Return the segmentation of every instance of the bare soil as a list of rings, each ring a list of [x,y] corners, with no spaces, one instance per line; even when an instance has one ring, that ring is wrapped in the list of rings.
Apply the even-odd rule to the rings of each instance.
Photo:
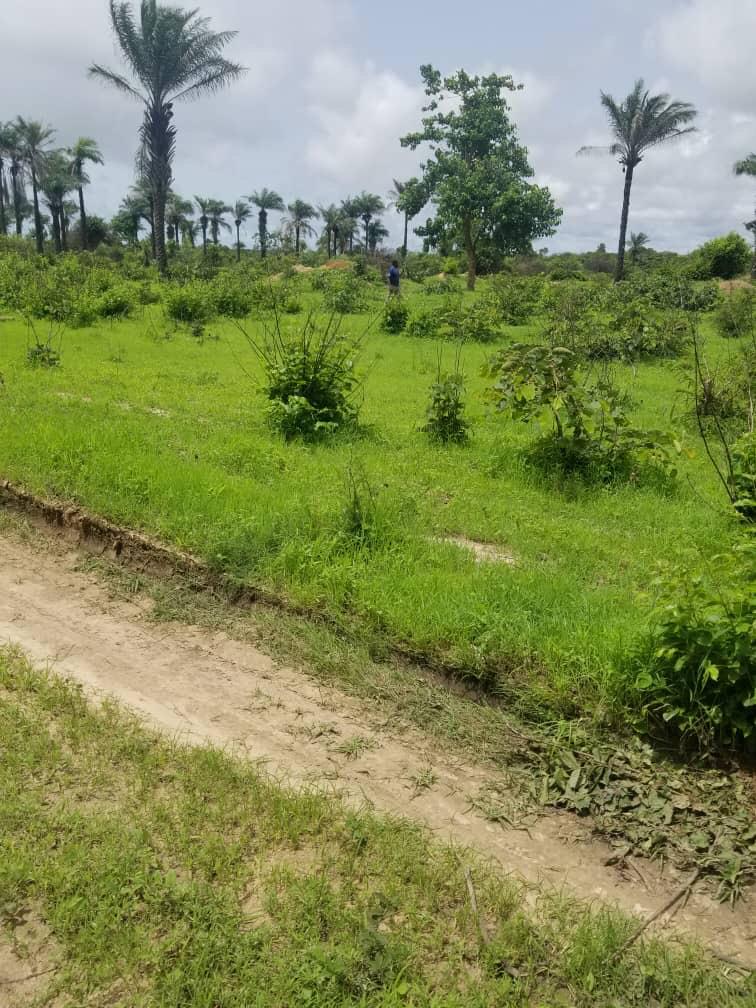
[[[606,864],[611,848],[591,837],[588,826],[568,814],[546,814],[526,829],[506,828],[489,821],[471,806],[470,796],[497,778],[494,771],[448,751],[442,752],[418,731],[381,724],[380,713],[335,690],[325,688],[303,670],[281,666],[260,648],[233,639],[227,634],[181,624],[153,624],[146,616],[144,603],[114,600],[101,580],[76,568],[81,554],[52,538],[36,534],[32,543],[0,536],[0,643],[18,644],[34,660],[82,684],[92,697],[114,696],[162,730],[186,742],[218,744],[256,761],[283,783],[306,784],[337,793],[347,801],[424,823],[438,839],[472,847],[535,887],[563,890],[589,901],[609,901],[626,911],[649,917],[682,885],[678,876],[644,863],[642,874],[626,874]],[[720,953],[750,962],[756,958],[756,907],[746,900],[731,909],[713,902],[705,893],[695,892],[684,907],[678,906],[672,923],[664,916],[656,927],[673,928],[690,934]]]

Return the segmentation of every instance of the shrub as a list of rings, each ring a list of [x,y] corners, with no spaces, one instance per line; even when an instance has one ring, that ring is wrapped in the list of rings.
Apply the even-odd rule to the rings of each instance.
[[[250,313],[252,306],[252,298],[248,287],[244,286],[237,278],[231,276],[227,273],[221,273],[215,279],[210,290],[210,295],[216,311],[220,315],[232,318],[244,318]]]
[[[508,412],[517,420],[551,425],[551,432],[541,437],[530,452],[530,460],[544,467],[579,473],[604,480],[633,478],[640,466],[656,470],[668,477],[676,475],[668,447],[675,443],[669,434],[659,431],[647,431],[631,427],[627,414],[627,398],[606,378],[594,382],[581,372],[579,356],[566,347],[514,344],[496,353],[485,371],[496,380],[490,394],[499,410]]]
[[[405,334],[414,338],[425,339],[434,339],[443,338],[441,322],[438,312],[427,310],[418,313],[410,318],[406,326]]]
[[[134,308],[134,294],[132,288],[126,284],[118,284],[106,290],[99,298],[97,302],[97,314],[102,318],[124,317],[128,316]]]
[[[756,291],[752,288],[742,288],[735,291],[721,303],[714,316],[715,325],[720,335],[726,338],[738,338],[746,336],[753,336],[756,329]]]
[[[441,374],[440,367],[437,379],[431,389],[431,399],[426,411],[426,422],[422,429],[434,439],[444,443],[462,443],[468,439],[468,423],[464,416],[464,387],[463,378],[460,373]]]
[[[706,311],[716,306],[721,300],[721,293],[716,281],[695,282],[687,275],[679,270],[666,269],[662,270],[637,272],[631,275],[629,279],[613,286],[609,292],[609,308],[641,298],[655,308],[673,310]]]
[[[528,323],[539,310],[543,293],[543,282],[540,278],[517,278],[498,276],[492,280],[489,290],[489,300],[499,315],[501,321],[508,325],[522,325]]]
[[[734,509],[747,521],[756,523],[756,435],[755,431],[750,431],[734,442],[731,448],[732,465],[731,470],[731,487]]]
[[[409,310],[405,302],[398,296],[391,295],[384,305],[381,318],[381,328],[385,331],[391,333],[398,333],[404,331],[409,315]]]
[[[726,235],[707,242],[692,254],[692,273],[699,279],[731,279],[745,272],[748,268],[751,257],[751,251],[746,240],[734,231]]]
[[[428,295],[440,295],[457,294],[462,292],[461,284],[452,276],[444,274],[427,278],[423,283],[423,292]]]
[[[501,336],[500,322],[495,308],[488,301],[480,300],[471,305],[460,302],[448,302],[442,313],[442,325],[445,337],[458,342],[475,342],[486,343],[493,342]]]
[[[355,273],[347,271],[335,271],[329,276],[326,290],[324,294],[324,305],[330,311],[340,314],[349,314],[364,311],[367,306],[364,282]]]
[[[214,311],[209,289],[207,285],[198,281],[181,286],[167,289],[165,297],[165,309],[167,317],[175,322],[186,323],[205,323],[212,318]]]
[[[657,582],[658,601],[650,634],[635,657],[634,664],[639,667],[635,680],[647,716],[657,725],[665,725],[680,737],[705,748],[716,742],[740,746],[756,738],[756,662],[754,658],[754,634],[756,627],[756,543],[751,539],[706,562],[687,568],[674,567],[664,572]]]
[[[420,282],[443,271],[443,263],[441,257],[435,253],[415,252],[410,252],[406,257],[403,264],[405,278]]]
[[[289,440],[296,436],[317,438],[354,423],[358,413],[355,397],[359,384],[353,367],[360,344],[353,339],[341,336],[339,329],[340,319],[331,317],[325,324],[318,323],[311,314],[295,336],[284,334],[277,320],[272,331],[267,332],[263,341],[259,342],[242,330],[252,348],[264,366],[267,380],[268,416],[270,423]]]
[[[621,359],[625,361],[635,361],[646,357],[665,358],[679,356],[690,343],[690,334],[686,316],[680,312],[654,310],[650,304],[641,300],[633,300],[622,306],[610,316],[607,326],[599,325],[589,333],[584,333],[575,342],[576,348],[590,359]]]

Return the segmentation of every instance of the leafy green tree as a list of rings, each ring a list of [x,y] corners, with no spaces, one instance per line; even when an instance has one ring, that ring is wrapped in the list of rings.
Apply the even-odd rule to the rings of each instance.
[[[354,240],[358,233],[359,213],[358,198],[353,197],[349,197],[341,202],[341,218],[339,226],[339,244],[340,250],[343,254],[347,249],[351,253],[353,249]]]
[[[630,236],[629,251],[629,257],[632,264],[635,265],[639,262],[643,254],[649,248],[649,238],[647,234],[642,231],[638,233],[631,232]]]
[[[125,239],[128,243],[135,246],[139,243],[139,234],[143,220],[150,221],[149,205],[144,197],[136,192],[132,192],[123,199],[117,213],[111,220],[110,227],[113,234],[117,237]]]
[[[241,225],[247,221],[252,215],[252,210],[246,200],[241,199],[236,201],[233,209],[234,221],[236,232],[236,241],[237,263],[241,258],[241,246],[240,231]]]
[[[645,88],[644,79],[638,79],[629,95],[620,104],[610,95],[601,91],[601,103],[607,114],[614,140],[607,148],[583,147],[578,153],[605,151],[617,157],[625,176],[615,280],[622,280],[624,273],[624,262],[630,198],[634,172],[648,150],[661,144],[694,132],[696,127],[689,125],[698,114],[693,104],[671,100],[668,94],[651,95]]]
[[[112,231],[107,222],[97,215],[89,214],[87,218],[87,249],[93,251],[102,244],[112,244]],[[83,248],[80,218],[71,229],[71,237],[74,247]]]
[[[219,245],[220,230],[230,231],[231,227],[225,219],[225,215],[232,212],[233,208],[223,203],[223,201],[214,199],[209,202],[209,223],[211,238],[214,245]]]
[[[318,213],[324,224],[323,234],[326,240],[326,249],[329,259],[332,255],[335,257],[337,253],[337,241],[339,233],[339,226],[341,218],[341,211],[334,203],[326,207],[318,206]],[[333,240],[333,254],[331,249],[331,242]]]
[[[424,184],[415,176],[405,182],[393,179],[393,188],[390,193],[391,205],[403,214],[404,226],[402,251],[403,255],[407,256],[409,222],[420,212],[427,202],[427,195]]]
[[[87,218],[84,197],[84,186],[88,185],[90,181],[85,168],[86,163],[102,165],[104,161],[101,153],[95,141],[87,137],[79,137],[69,152],[71,160],[70,165],[70,170],[75,182],[78,194],[81,248],[89,248],[87,237]]]
[[[317,210],[311,205],[301,200],[297,199],[287,206],[289,217],[283,222],[287,231],[294,234],[295,240],[295,254],[299,256],[300,246],[301,235],[310,236],[314,235],[315,231],[310,222],[318,215]]]
[[[508,254],[530,251],[532,239],[553,234],[561,218],[548,189],[529,183],[534,171],[528,162],[526,148],[520,145],[503,92],[518,90],[511,77],[494,74],[472,77],[463,70],[445,78],[429,64],[420,70],[429,102],[424,108],[423,128],[402,138],[400,144],[413,150],[428,142],[433,154],[423,166],[423,186],[435,205],[436,214],[418,234],[425,236],[430,244],[440,245],[451,239],[465,250],[468,266],[467,289],[474,289],[481,252]],[[441,110],[445,100],[449,111]]]
[[[268,228],[267,223],[269,211],[284,212],[286,208],[280,195],[274,191],[264,187],[258,192],[253,193],[249,198],[252,203],[258,207],[258,236],[260,245],[261,257],[266,258],[268,243]]]
[[[173,102],[217,90],[240,78],[243,67],[224,58],[222,52],[236,32],[211,32],[208,19],[200,17],[198,11],[159,5],[156,0],[142,0],[138,24],[130,3],[110,0],[109,5],[113,34],[137,86],[122,75],[94,63],[88,72],[143,103],[144,113],[140,136],[144,152],[145,174],[150,186],[153,202],[155,249],[158,266],[161,272],[167,271],[165,239],[165,208],[172,181],[172,168],[176,144],[176,130],[173,120]]]
[[[166,204],[166,220],[168,228],[169,238],[178,245],[180,241],[180,236],[185,220],[193,215],[194,209],[192,202],[181,197],[177,194],[171,191]]]
[[[44,166],[45,157],[49,152],[49,145],[55,134],[55,130],[37,121],[27,120],[18,115],[15,123],[22,159],[28,171],[32,186],[35,239],[37,252],[42,254],[44,233],[39,206],[39,182]]]
[[[379,196],[375,194],[362,191],[352,202],[355,217],[359,218],[363,222],[365,241],[365,249],[369,248],[369,229],[371,221],[376,214],[380,213],[386,209],[383,199]]]
[[[367,247],[371,252],[375,252],[376,248],[383,240],[389,236],[389,231],[384,225],[380,219],[374,219],[368,224],[367,241]]]

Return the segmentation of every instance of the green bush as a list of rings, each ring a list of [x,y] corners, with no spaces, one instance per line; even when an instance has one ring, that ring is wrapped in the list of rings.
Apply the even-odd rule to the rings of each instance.
[[[441,319],[445,337],[456,342],[472,342],[489,343],[501,338],[500,321],[495,307],[485,300],[480,300],[471,304],[462,302],[448,302],[441,314]]]
[[[639,271],[632,274],[627,280],[612,286],[608,293],[608,304],[610,308],[641,299],[655,308],[666,310],[708,311],[716,306],[721,300],[721,294],[717,282],[712,280],[696,282],[689,276],[677,269],[666,268],[654,271]]]
[[[750,539],[707,562],[688,567],[674,566],[657,580],[658,601],[649,638],[644,642],[634,660],[637,671],[634,685],[641,695],[644,712],[657,726],[664,725],[680,737],[705,749],[716,743],[741,746],[756,739],[756,541]]]
[[[590,359],[619,359],[630,362],[646,358],[666,358],[678,356],[690,345],[691,337],[687,318],[683,312],[655,310],[647,301],[633,300],[623,305],[610,315],[606,325],[598,325],[589,333],[584,334],[575,341],[576,348]]]
[[[214,309],[208,284],[199,281],[195,281],[183,286],[169,287],[166,292],[165,299],[165,309],[167,317],[176,322],[189,324],[194,323],[205,323],[213,317]]]
[[[501,350],[492,358],[485,373],[496,379],[490,395],[498,409],[525,423],[535,421],[540,428],[550,424],[552,430],[539,438],[527,454],[530,461],[541,467],[603,480],[635,479],[640,468],[652,469],[667,478],[677,475],[669,448],[675,444],[671,435],[663,431],[637,429],[631,426],[627,414],[628,398],[606,378],[594,382],[581,371],[579,355],[566,347],[540,346],[518,343]]]
[[[367,306],[366,287],[365,281],[360,279],[354,272],[342,270],[332,272],[328,279],[328,283],[324,295],[324,305],[327,310],[340,314],[349,314],[363,312]]]
[[[250,293],[249,286],[245,286],[239,278],[231,276],[227,273],[220,273],[211,284],[210,295],[216,311],[219,315],[232,318],[244,318],[249,314],[252,308],[252,297]]]
[[[733,505],[738,513],[747,521],[756,523],[756,435],[755,431],[750,431],[734,442],[730,450],[731,454],[732,470],[731,474]]]
[[[441,374],[440,370],[436,380],[431,389],[431,397],[426,412],[426,422],[422,429],[434,439],[443,443],[463,443],[468,437],[468,423],[464,416],[464,387],[463,378],[460,373]]]
[[[391,295],[384,305],[381,317],[381,328],[385,331],[391,333],[398,333],[404,331],[409,315],[409,309],[405,301],[399,295]]]
[[[444,334],[442,330],[441,320],[437,311],[428,310],[424,310],[415,315],[410,318],[406,326],[405,333],[411,337],[421,339],[438,339],[443,338]]]
[[[543,282],[540,277],[524,278],[497,276],[491,282],[489,289],[489,299],[504,324],[516,326],[527,324],[539,311],[543,294]]]
[[[435,253],[415,252],[409,252],[403,263],[403,271],[406,278],[419,282],[443,272],[443,262],[441,257]]]
[[[425,279],[423,283],[423,292],[428,295],[438,295],[461,294],[462,290],[461,284],[455,277],[445,274]]]
[[[753,336],[756,331],[756,290],[750,287],[736,290],[730,296],[723,299],[714,316],[715,325],[720,335],[726,338],[738,338],[746,336]]]
[[[332,318],[322,325],[311,315],[295,336],[283,332],[278,321],[261,343],[247,334],[248,342],[262,363],[266,373],[269,423],[289,440],[297,436],[313,439],[329,434],[357,421],[358,409],[355,399],[359,384],[355,371],[355,359],[359,349],[359,342],[340,335],[338,318]]]
[[[134,308],[135,298],[133,288],[127,284],[118,284],[109,288],[101,294],[97,302],[97,315],[104,318],[123,317],[128,316]]]
[[[707,242],[692,254],[692,268],[694,276],[699,279],[731,279],[747,272],[751,259],[751,250],[746,240],[734,231],[726,235]]]

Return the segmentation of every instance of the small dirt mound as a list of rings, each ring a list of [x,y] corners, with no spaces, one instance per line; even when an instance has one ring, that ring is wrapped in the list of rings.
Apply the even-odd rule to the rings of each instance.
[[[497,544],[478,541],[459,535],[440,536],[436,541],[452,545],[470,552],[474,555],[476,563],[499,563],[514,566],[517,562],[514,556],[504,550]]]

